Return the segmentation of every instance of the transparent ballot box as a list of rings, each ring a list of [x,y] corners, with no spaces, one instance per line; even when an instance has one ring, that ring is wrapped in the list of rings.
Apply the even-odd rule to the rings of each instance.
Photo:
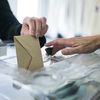
[[[9,65],[9,64],[2,61],[0,61],[0,100],[46,100],[44,94],[40,91],[39,90],[34,88],[33,90],[30,86],[31,83],[25,84],[22,82],[21,78],[21,74],[18,69],[15,68]],[[19,80],[17,79],[20,78]]]
[[[29,87],[31,86],[28,86],[17,81],[12,79],[11,76],[3,75],[5,74],[0,74],[0,100],[47,100],[43,93],[34,88],[33,90]]]
[[[32,73],[23,69],[17,69],[16,67],[10,66],[10,64],[2,62],[0,62],[0,98],[2,98],[2,100],[43,100],[95,100],[94,98],[98,97],[100,89],[100,56],[95,53],[91,53],[93,54],[79,55],[77,55],[64,60],[50,65],[51,66],[45,67],[37,71]]]

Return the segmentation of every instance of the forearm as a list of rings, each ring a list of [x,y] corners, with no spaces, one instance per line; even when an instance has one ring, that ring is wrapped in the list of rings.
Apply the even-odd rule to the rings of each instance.
[[[94,39],[95,44],[97,47],[97,49],[100,49],[100,35],[95,35],[97,36],[92,36]]]
[[[6,32],[6,35],[4,39],[7,40],[13,40],[14,38],[12,37],[19,35],[20,35],[20,33],[22,25],[20,24],[17,24],[13,25],[9,28],[8,29]]]
[[[20,30],[21,26],[21,25],[15,17],[12,12],[7,1],[8,0],[0,0],[0,38],[3,40],[13,40],[13,36],[18,34],[20,33],[16,33]]]

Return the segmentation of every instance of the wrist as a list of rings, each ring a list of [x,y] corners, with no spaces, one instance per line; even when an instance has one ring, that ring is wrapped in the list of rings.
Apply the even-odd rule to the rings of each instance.
[[[98,49],[100,48],[100,35],[96,35],[98,36],[94,36],[94,41]]]

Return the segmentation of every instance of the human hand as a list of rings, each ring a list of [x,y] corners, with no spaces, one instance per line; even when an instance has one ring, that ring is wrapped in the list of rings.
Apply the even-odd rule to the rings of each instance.
[[[56,53],[57,51],[61,50],[62,54],[65,55],[76,54],[76,53],[80,54],[85,53],[90,53],[96,50],[100,47],[100,36],[88,36],[86,37],[77,37],[66,39],[57,39],[53,41],[46,43],[45,46],[53,46],[53,48],[52,55]]]
[[[33,18],[27,17],[25,18],[24,18],[21,31],[21,35],[32,35],[37,37],[41,37],[46,33],[48,29],[48,25],[46,23],[46,18],[42,17],[44,18],[35,18],[31,17]]]

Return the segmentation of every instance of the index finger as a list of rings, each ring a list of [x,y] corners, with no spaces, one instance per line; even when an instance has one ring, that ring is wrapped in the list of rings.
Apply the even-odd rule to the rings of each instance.
[[[66,39],[56,39],[56,40],[46,43],[45,46],[50,46],[54,45],[59,46],[57,45],[68,46],[72,46],[72,42]]]

